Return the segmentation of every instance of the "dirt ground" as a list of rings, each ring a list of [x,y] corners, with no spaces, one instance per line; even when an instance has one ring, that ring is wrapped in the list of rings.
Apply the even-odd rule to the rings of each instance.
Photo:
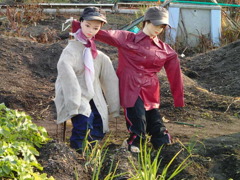
[[[240,41],[237,41],[203,54],[195,54],[181,59],[184,82],[186,106],[182,109],[175,109],[164,70],[159,73],[159,78],[161,85],[161,106],[160,111],[167,127],[173,139],[173,144],[166,147],[161,151],[162,162],[160,168],[163,168],[182,147],[181,143],[189,147],[196,143],[192,152],[191,164],[179,175],[174,179],[206,179],[225,180],[231,178],[235,180],[240,179],[240,77]],[[56,65],[62,50],[67,45],[66,32],[61,32],[61,23],[65,22],[66,17],[57,15],[40,20],[36,26],[28,26],[22,29],[21,37],[16,37],[16,34],[10,32],[5,22],[1,22],[0,29],[0,103],[4,103],[10,108],[25,111],[32,116],[35,123],[46,128],[53,140],[40,150],[39,162],[43,165],[44,171],[58,180],[63,180],[80,179],[91,179],[91,171],[85,168],[83,159],[68,146],[68,142],[62,142],[62,125],[56,125],[56,113],[54,103],[54,85],[57,74]],[[116,124],[115,118],[110,120],[110,131],[108,135],[110,137],[109,152],[101,172],[99,179],[104,179],[109,167],[109,162],[113,160],[111,155],[115,155],[114,161],[120,160],[118,172],[128,172],[133,170],[127,157],[137,158],[120,146],[122,142],[128,135],[123,114],[122,113]],[[126,15],[109,14],[110,19],[109,24],[104,27],[107,29],[117,29],[133,18]],[[117,49],[97,42],[98,48],[110,56],[116,69],[117,63]],[[170,170],[171,172],[186,156],[186,150],[178,156]],[[67,123],[67,141],[70,135],[71,125]],[[127,175],[115,179],[128,179]]]

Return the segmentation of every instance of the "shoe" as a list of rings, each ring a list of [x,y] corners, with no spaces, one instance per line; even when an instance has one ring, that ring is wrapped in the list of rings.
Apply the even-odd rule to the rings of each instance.
[[[171,141],[171,137],[167,130],[166,129],[163,133],[163,135],[159,137],[155,137],[151,139],[151,142],[154,148],[154,149],[158,149],[163,145],[168,145],[172,143]]]
[[[128,144],[127,139],[125,139],[122,144],[121,147],[121,148],[125,148],[129,150],[131,152],[135,153],[139,153],[140,151],[140,149],[136,146]]]
[[[130,144],[128,148],[130,152],[135,153],[140,153],[140,150],[137,146],[131,145]]]

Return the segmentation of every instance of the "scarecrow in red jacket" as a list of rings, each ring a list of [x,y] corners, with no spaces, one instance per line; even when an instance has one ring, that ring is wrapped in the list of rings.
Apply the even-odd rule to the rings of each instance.
[[[163,145],[171,143],[171,138],[163,122],[159,111],[160,103],[160,86],[157,74],[164,66],[170,85],[170,89],[174,99],[174,103],[175,107],[184,107],[183,81],[180,66],[180,62],[177,54],[170,46],[159,39],[158,35],[162,33],[169,24],[168,11],[162,7],[150,7],[145,13],[143,21],[143,29],[137,33],[121,30],[101,30],[96,34],[95,39],[97,40],[118,48],[118,52],[119,62],[117,70],[117,74],[119,79],[120,95],[120,103],[124,110],[127,127],[130,135],[126,142],[130,151],[135,152],[139,152],[140,139],[145,139],[146,134],[151,135],[151,142],[154,148],[157,149]]]

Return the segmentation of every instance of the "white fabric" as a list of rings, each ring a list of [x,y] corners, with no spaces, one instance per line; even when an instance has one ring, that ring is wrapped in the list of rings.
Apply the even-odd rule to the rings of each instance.
[[[95,73],[94,68],[93,57],[91,52],[91,48],[86,46],[83,52],[83,60],[85,68],[85,78],[86,84],[90,95],[91,94],[93,97],[94,93],[94,89],[93,85]],[[75,39],[83,43],[83,44],[87,44],[87,42],[83,39],[76,35],[82,30],[80,28],[76,33],[72,33]]]
[[[119,100],[119,82],[112,64],[110,58],[100,51],[98,51],[98,56],[94,59],[95,79],[93,83],[95,95],[94,96],[89,94],[88,88],[85,82],[85,69],[83,59],[83,54],[85,47],[82,43],[76,40],[70,40],[67,46],[63,51],[58,62],[57,66],[58,74],[57,79],[55,85],[55,97],[54,101],[56,106],[57,114],[57,124],[62,123],[67,120],[78,114],[81,114],[89,117],[91,113],[91,109],[89,101],[93,99],[97,109],[101,116],[103,123],[103,132],[105,133],[109,131],[108,121],[109,117],[115,117],[119,116],[120,105]]]
[[[94,68],[93,58],[92,56],[91,49],[89,48],[85,48],[83,53],[83,57],[85,68],[85,77],[86,83],[89,93],[89,94],[94,95],[94,89],[93,85],[95,73]]]

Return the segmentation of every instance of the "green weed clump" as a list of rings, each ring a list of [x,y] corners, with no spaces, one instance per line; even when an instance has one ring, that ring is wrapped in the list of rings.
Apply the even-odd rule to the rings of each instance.
[[[192,163],[189,159],[192,155],[190,151],[189,150],[189,155],[175,168],[171,174],[169,171],[170,167],[173,163],[174,161],[184,149],[184,148],[180,149],[164,167],[160,172],[161,157],[160,156],[163,146],[158,150],[154,150],[150,147],[148,145],[150,138],[149,136],[146,141],[144,143],[140,143],[140,152],[138,156],[138,163],[139,161],[138,167],[135,165],[131,159],[129,159],[131,163],[135,170],[135,174],[130,175],[133,176],[128,180],[170,180],[177,176],[179,174]]]
[[[136,157],[134,156],[129,157],[130,166],[135,170],[132,172],[124,172],[119,174],[117,173],[119,162],[114,163],[114,158],[109,168],[108,174],[104,177],[101,177],[101,171],[104,167],[103,166],[108,150],[107,145],[110,141],[109,136],[102,146],[98,141],[94,142],[89,142],[87,138],[89,133],[89,131],[85,139],[82,156],[85,162],[85,166],[86,170],[92,173],[91,180],[98,180],[104,178],[104,180],[110,180],[127,174],[129,176],[128,180],[170,180],[174,178],[179,174],[192,163],[191,159],[193,150],[196,145],[197,141],[192,142],[186,146],[180,143],[182,147],[169,161],[166,165],[161,165],[161,154],[163,146],[158,150],[153,150],[149,143],[150,137],[148,137],[144,143],[140,142],[140,152],[138,155],[138,163],[135,163],[133,159],[131,159]],[[180,154],[187,149],[187,155],[174,169],[169,167],[174,165],[172,164]],[[76,176],[78,177],[78,173]]]
[[[110,140],[109,139],[110,136],[106,139],[102,145],[100,145],[99,141],[95,141],[89,142],[87,137],[89,136],[90,130],[86,134],[83,145],[83,150],[82,157],[84,158],[85,162],[85,166],[86,170],[90,170],[92,173],[92,180],[99,180],[100,178],[101,170],[103,167],[104,160],[106,159],[106,156],[108,152],[107,144],[108,144]],[[105,178],[104,176],[104,180],[113,180],[113,179],[122,175],[123,175],[127,173],[123,173],[117,174],[116,171],[118,167],[118,161],[115,165],[115,168],[113,162],[113,160],[109,168],[108,174]]]
[[[39,172],[35,172],[35,169],[42,170],[44,169],[38,162],[36,158],[39,154],[39,153],[35,147],[40,147],[44,144],[48,142],[50,139],[45,128],[38,126],[31,121],[31,117],[27,115],[23,112],[19,112],[16,110],[12,110],[8,108],[3,104],[0,104],[0,159],[0,177],[3,179],[15,179],[24,180],[28,179],[30,180],[34,179],[49,180],[53,180],[53,177],[48,178],[46,173],[40,174]]]

